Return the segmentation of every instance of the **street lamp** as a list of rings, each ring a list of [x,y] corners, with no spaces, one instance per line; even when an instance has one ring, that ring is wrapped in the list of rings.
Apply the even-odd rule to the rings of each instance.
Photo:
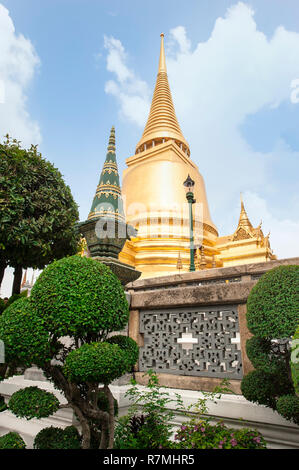
[[[189,174],[188,176],[184,183],[183,184],[185,188],[186,192],[186,198],[188,202],[189,206],[189,211],[190,233],[190,264],[189,271],[195,271],[194,256],[194,243],[193,222],[193,216],[192,205],[196,202],[194,198],[194,185],[195,183],[190,176]]]

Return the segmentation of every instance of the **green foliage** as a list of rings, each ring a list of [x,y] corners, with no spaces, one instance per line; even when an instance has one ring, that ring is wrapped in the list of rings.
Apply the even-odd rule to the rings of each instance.
[[[45,391],[34,386],[22,389],[16,392],[12,395],[8,405],[11,412],[18,417],[22,418],[26,418],[28,420],[35,418],[45,418],[52,415],[58,410],[60,405],[58,399],[51,393]]]
[[[37,365],[42,364],[50,357],[49,335],[42,320],[36,316],[29,299],[21,298],[10,305],[3,313],[0,317],[0,339],[4,342],[5,348],[5,361],[11,365],[23,365],[29,368],[33,363]]]
[[[82,338],[90,337],[94,340],[105,337],[108,332],[122,330],[127,323],[129,314],[128,304],[121,283],[108,267],[96,260],[89,258],[77,256],[72,256],[55,262],[48,266],[40,275],[31,292],[31,300],[40,318],[44,318],[50,331],[59,336],[69,335]]]
[[[2,412],[6,410],[7,409],[7,405],[5,403],[4,397],[0,396],[0,412]]]
[[[69,426],[64,429],[59,428],[50,426],[50,427],[42,429],[36,436],[34,442],[34,449],[81,449],[81,438],[79,433],[77,429],[73,426]]]
[[[24,298],[27,298],[28,293],[27,289],[19,294],[14,294],[10,297],[5,305],[5,309],[7,308],[13,303],[17,300]]]
[[[98,343],[85,344],[79,348],[73,351],[67,356],[64,367],[64,373],[69,380],[76,383],[89,382],[96,382],[104,384],[108,384],[117,378],[122,376],[126,372],[128,368],[127,356],[125,351],[121,350],[119,346],[115,344],[110,344],[106,342]]]
[[[0,450],[7,449],[25,449],[26,445],[24,441],[20,435],[14,432],[9,432],[11,433],[5,434],[6,435],[0,437]]]
[[[6,307],[6,305],[5,301],[1,298],[0,299],[0,315],[2,314]]]
[[[289,420],[294,421],[298,426],[299,424],[299,397],[295,395],[284,395],[279,398],[277,402],[277,411],[284,417]]]
[[[224,380],[213,392],[203,392],[201,397],[196,403],[189,406],[186,413],[180,396],[176,394],[176,400],[172,400],[167,392],[162,392],[159,387],[158,378],[151,370],[147,374],[149,378],[148,390],[140,390],[134,385],[127,393],[133,402],[129,409],[129,415],[119,418],[115,434],[115,449],[156,449],[160,448],[167,449],[257,449],[266,448],[266,444],[262,436],[257,431],[245,428],[237,430],[228,428],[221,422],[212,425],[209,418],[202,418],[203,414],[208,414],[208,402],[217,403],[223,393],[231,392],[228,381]],[[173,433],[171,423],[175,413],[168,409],[171,402],[175,405],[176,412],[180,412],[185,416],[189,416],[190,420],[182,425],[176,433],[174,442],[170,441]]]
[[[250,331],[261,338],[276,339],[283,338],[287,338],[293,335],[298,324],[299,318],[299,266],[293,265],[287,266],[280,266],[271,270],[264,274],[250,292],[247,303],[247,323]]]
[[[292,344],[291,363],[290,363],[293,382],[296,394],[299,396],[299,326],[298,326],[294,336],[293,339]]]
[[[146,374],[148,377],[147,389],[141,390],[137,385],[135,381],[132,381],[132,388],[127,391],[126,395],[132,403],[129,408],[127,416],[119,419],[115,432],[115,444],[114,448],[121,449],[155,449],[160,446],[165,447],[169,445],[169,440],[172,433],[172,427],[171,422],[174,416],[174,412],[168,408],[169,403],[174,403],[177,410],[182,408],[182,401],[180,396],[176,394],[176,400],[171,399],[168,393],[161,391],[159,384],[157,375],[150,369]]]
[[[79,238],[74,225],[78,219],[78,208],[74,201],[69,187],[65,185],[61,174],[51,163],[43,159],[36,146],[32,146],[29,150],[22,149],[16,140],[11,141],[7,135],[7,140],[0,147],[0,199],[1,203],[0,220],[0,246],[5,247],[1,254],[11,266],[42,268],[52,260],[76,253]]]
[[[244,428],[242,429],[233,429],[226,427],[221,421],[214,425],[213,425],[207,420],[203,420],[195,422],[186,423],[181,426],[175,436],[175,443],[171,448],[182,449],[266,449],[266,442],[260,433],[256,431]]]
[[[138,360],[139,354],[139,348],[136,342],[131,338],[127,336],[120,335],[116,335],[112,337],[110,337],[107,341],[108,343],[113,344],[117,344],[122,350],[126,352],[127,361],[129,366],[134,366]]]
[[[108,412],[109,410],[109,401],[106,395],[103,391],[99,391],[98,396],[98,401],[97,403],[98,407],[100,410]],[[118,411],[119,411],[117,399],[114,399],[114,416],[118,416]]]
[[[241,389],[242,393],[247,400],[263,405],[265,405],[275,410],[277,398],[288,393],[292,393],[292,385],[289,380],[285,369],[281,368],[278,372],[273,374],[260,370],[255,370],[248,373],[243,379],[241,383]]]
[[[3,299],[0,299],[0,316],[4,311],[4,310],[10,306],[11,304],[17,300],[24,298],[24,297],[27,298],[27,290],[26,290],[19,294],[14,294],[10,297],[6,303],[5,303]]]
[[[248,356],[256,370],[251,372],[243,378],[241,385],[242,392],[246,399],[272,408],[287,418],[295,420],[296,416],[291,417],[290,410],[297,411],[290,406],[285,409],[284,404],[289,403],[290,399],[284,396],[291,396],[295,397],[293,384],[291,380],[290,353],[289,338],[293,335],[299,320],[299,266],[288,265],[290,266],[280,266],[271,270],[264,274],[252,290],[248,298],[247,307],[247,319],[248,327],[255,336],[247,341],[246,348]],[[296,399],[290,402],[295,403]]]

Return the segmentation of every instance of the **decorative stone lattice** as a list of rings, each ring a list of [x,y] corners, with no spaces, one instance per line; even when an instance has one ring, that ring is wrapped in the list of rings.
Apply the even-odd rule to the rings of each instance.
[[[139,370],[144,371],[151,369],[159,372],[182,375],[237,379],[241,379],[243,375],[242,369],[238,315],[236,306],[222,307],[179,309],[145,311],[140,313],[140,333],[144,335],[144,347],[140,348],[139,365]]]

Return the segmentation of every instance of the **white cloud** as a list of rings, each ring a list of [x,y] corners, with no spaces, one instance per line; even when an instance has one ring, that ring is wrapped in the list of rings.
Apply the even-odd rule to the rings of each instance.
[[[22,35],[16,34],[14,25],[8,11],[4,6],[0,4],[0,110],[0,140],[7,133],[21,141],[24,146],[29,146],[41,142],[41,137],[40,130],[37,122],[32,120],[27,110],[27,102],[26,91],[32,80],[37,67],[39,64],[39,59],[31,42]]]
[[[150,102],[150,91],[146,82],[139,79],[133,71],[129,69],[126,63],[127,61],[127,55],[121,42],[113,37],[109,37],[104,36],[104,48],[108,51],[107,58],[107,70],[116,75],[116,80],[110,80],[105,85],[105,92],[116,97],[120,104],[120,114],[124,119],[128,119],[139,126],[143,125],[148,114]]]
[[[298,205],[289,190],[294,187],[298,172],[293,170],[298,164],[298,154],[278,136],[270,152],[255,151],[246,140],[241,130],[246,118],[266,109],[272,109],[286,102],[291,103],[292,84],[299,76],[299,33],[287,31],[283,26],[279,26],[270,38],[258,30],[252,8],[240,1],[227,10],[225,17],[217,18],[209,39],[192,47],[185,28],[181,25],[171,29],[166,45],[170,52],[167,59],[168,75],[176,112],[184,134],[191,146],[191,157],[198,165],[205,179],[212,217],[221,234],[233,233],[237,223],[238,214],[233,218],[233,209],[239,200],[239,193],[248,191],[267,203],[267,220],[273,224],[271,228],[271,244],[282,257],[290,255],[291,240],[297,240],[298,213],[296,209]],[[117,84],[107,86],[109,91],[120,100],[121,112],[128,118],[139,125],[145,125],[147,114],[143,117],[143,112],[136,113],[134,99],[134,88],[128,95],[119,79]],[[134,72],[127,67],[128,80],[134,85]],[[278,221],[279,204],[283,207],[285,220]],[[137,91],[135,98],[145,103],[145,95]],[[292,163],[286,178],[286,171],[288,162]],[[256,205],[254,211],[263,207]],[[258,219],[264,215],[257,212]],[[121,56],[125,65],[125,55]],[[123,48],[119,54],[124,54]]]
[[[294,221],[287,218],[279,219],[274,216],[271,212],[266,201],[257,194],[249,191],[244,194],[244,198],[246,201],[246,209],[248,214],[255,214],[255,216],[251,217],[252,222],[257,226],[261,219],[263,223],[262,227],[265,236],[270,230],[270,238],[271,246],[278,258],[289,258],[299,256],[299,247],[298,243],[299,237],[299,220]]]

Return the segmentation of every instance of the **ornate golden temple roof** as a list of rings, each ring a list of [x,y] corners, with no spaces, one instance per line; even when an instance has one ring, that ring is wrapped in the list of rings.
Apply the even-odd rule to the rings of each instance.
[[[161,44],[159,64],[158,73],[150,111],[148,119],[141,139],[137,145],[136,151],[143,151],[145,144],[155,141],[155,144],[171,139],[175,140],[180,147],[189,154],[190,154],[189,146],[182,133],[176,116],[168,81],[165,57],[164,44],[164,34],[161,34]]]

